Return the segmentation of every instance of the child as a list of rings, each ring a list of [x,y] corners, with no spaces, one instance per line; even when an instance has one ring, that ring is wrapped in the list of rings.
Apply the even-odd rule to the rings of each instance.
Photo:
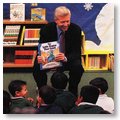
[[[8,92],[4,90],[3,91],[3,114],[9,114],[10,112],[11,98]]]
[[[104,111],[102,107],[96,105],[96,101],[97,101],[99,95],[99,91],[97,87],[90,85],[86,85],[82,87],[80,93],[80,102],[77,107],[76,105],[75,107],[71,109],[69,113],[74,114],[101,114],[101,112],[103,113]]]
[[[40,106],[38,106],[38,114],[62,114],[63,113],[62,108],[54,104],[54,102],[56,98],[56,93],[54,89],[55,88],[53,88],[49,86],[45,85],[46,86],[42,86],[39,90],[39,97],[37,99]]]
[[[90,84],[97,87],[99,90],[100,91],[98,99],[96,103],[96,105],[97,105],[101,106],[104,110],[110,111],[108,112],[113,113],[114,109],[114,102],[112,98],[107,96],[106,91],[107,93],[108,88],[108,84],[106,80],[103,78],[99,77],[97,78],[96,78],[90,81],[89,84]]]
[[[28,92],[27,89],[27,85],[25,81],[19,80],[15,80],[11,82],[10,83],[8,87],[9,91],[13,97],[12,98],[11,111],[12,111],[16,112],[14,111],[17,107],[17,109],[21,109],[21,112],[23,108],[30,107],[30,108],[33,107],[33,103],[32,105],[33,99],[31,98],[26,99],[25,96],[26,96]]]
[[[55,101],[55,104],[59,106],[63,109],[63,113],[65,114],[68,113],[68,112],[71,108],[75,106],[75,103],[76,99],[75,95],[70,92],[65,90],[68,82],[68,77],[62,72],[54,72],[52,76],[51,77],[51,81],[52,87],[54,87],[56,91],[57,97]]]

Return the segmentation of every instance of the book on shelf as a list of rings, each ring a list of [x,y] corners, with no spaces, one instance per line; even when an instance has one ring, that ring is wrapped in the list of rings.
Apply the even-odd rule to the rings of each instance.
[[[22,28],[21,29],[21,25],[6,25],[4,32],[3,45],[9,45],[7,46],[14,45],[18,45],[16,44],[20,41],[18,41],[20,36],[20,32]]]
[[[40,70],[45,69],[47,69],[59,67],[63,64],[60,62],[56,62],[55,59],[56,55],[60,54],[59,53],[59,43],[56,41],[52,42],[43,43],[38,45],[38,54],[42,57],[43,61],[44,62],[40,64]]]
[[[85,61],[85,57],[83,55],[81,58],[83,67],[85,68],[86,66]]]
[[[37,21],[46,20],[46,9],[44,8],[31,8],[31,21]]]
[[[114,56],[115,55],[111,54],[109,56],[109,62],[110,60],[109,66],[109,70],[113,72],[114,72]]]
[[[13,21],[25,21],[25,4],[19,3],[21,4],[17,3],[15,4],[11,3],[10,6],[10,20]]]
[[[28,46],[32,45],[36,45],[37,46],[38,45],[38,41],[40,38],[40,28],[28,28],[30,29],[25,29],[24,40],[24,45],[30,45]]]
[[[25,31],[25,27],[24,25],[21,33],[21,36],[19,41],[19,45],[22,46],[23,45],[24,35]]]
[[[84,54],[85,48],[85,35],[83,31],[82,30],[81,39],[82,37],[81,44],[81,53]]]
[[[33,64],[34,60],[36,56],[36,50],[15,50],[15,64]]]
[[[88,59],[88,65],[90,69],[99,69],[100,67],[100,57],[98,56],[90,56]]]
[[[104,69],[105,67],[106,69],[106,63],[107,61],[106,62],[106,58],[107,60],[106,55],[101,55],[100,62],[100,68]]]

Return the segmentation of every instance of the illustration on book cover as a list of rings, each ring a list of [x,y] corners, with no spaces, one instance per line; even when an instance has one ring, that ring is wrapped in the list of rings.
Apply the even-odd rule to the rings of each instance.
[[[39,44],[38,51],[40,54],[43,60],[43,62],[44,63],[40,64],[40,69],[46,69],[53,68],[61,66],[61,62],[56,62],[55,59],[56,55],[59,54],[59,44],[56,40],[55,42],[51,42]]]
[[[13,21],[24,21],[25,19],[25,4],[10,4],[10,20]]]

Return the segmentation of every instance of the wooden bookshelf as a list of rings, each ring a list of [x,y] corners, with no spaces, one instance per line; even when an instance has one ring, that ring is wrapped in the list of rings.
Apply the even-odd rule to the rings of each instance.
[[[86,46],[85,35],[86,34],[82,33],[83,37],[82,35],[83,38],[82,41],[83,39],[82,44],[82,57],[81,55],[82,64],[84,68],[85,71],[105,71],[109,70],[113,72],[114,70],[114,51],[100,50],[94,50],[94,48],[89,50],[86,50]]]
[[[92,71],[96,71],[109,70],[109,68],[114,68],[110,66],[112,65],[110,64],[114,64],[109,62],[113,60],[110,60],[110,53],[107,51],[85,51],[85,52],[82,56],[82,60],[83,58],[82,62],[83,66],[86,71],[88,70]]]
[[[35,56],[36,58],[37,52],[36,50],[33,55],[32,62],[31,64],[16,64],[13,62],[9,63],[11,62],[7,62],[3,64],[3,67],[6,68],[24,68],[22,67],[26,68],[30,68],[34,66]]]
[[[11,21],[8,19],[4,20],[3,19],[3,24],[9,25],[7,24],[11,25],[15,25],[19,24],[24,25],[28,24],[28,25],[32,24],[36,25],[41,24],[47,24],[48,23],[47,20],[36,21],[32,21],[28,19],[29,20],[21,21]]]
[[[22,45],[17,44],[15,45],[3,45],[3,68],[32,68],[34,65],[34,63],[37,53],[37,45],[26,45],[22,44]],[[25,26],[27,28],[40,28],[49,22],[45,21],[47,20],[35,21],[28,20],[22,21],[10,21],[9,19],[5,19],[4,21],[3,19],[3,29],[5,29],[6,25],[21,25],[22,27]],[[36,52],[33,56],[32,63],[30,64],[15,64],[15,51],[18,50],[32,50],[36,51]],[[19,33],[20,38],[18,39],[20,42],[20,39],[22,35],[22,30],[21,33]],[[4,33],[4,30],[3,31]]]

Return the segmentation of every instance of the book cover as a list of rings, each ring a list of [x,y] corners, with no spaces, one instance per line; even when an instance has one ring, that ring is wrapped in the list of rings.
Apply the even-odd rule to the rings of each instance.
[[[40,67],[41,71],[43,69],[48,69],[52,68],[59,67],[62,65],[61,62],[56,62],[55,59],[56,56],[59,52],[59,43],[56,41],[52,42],[43,43],[38,45],[38,52],[43,59],[44,61],[41,65],[40,63]]]
[[[21,4],[17,3],[19,4],[10,4],[10,20],[13,21],[24,21],[25,19],[25,4]]]
[[[46,9],[44,8],[31,8],[31,21],[37,21],[46,20]]]

